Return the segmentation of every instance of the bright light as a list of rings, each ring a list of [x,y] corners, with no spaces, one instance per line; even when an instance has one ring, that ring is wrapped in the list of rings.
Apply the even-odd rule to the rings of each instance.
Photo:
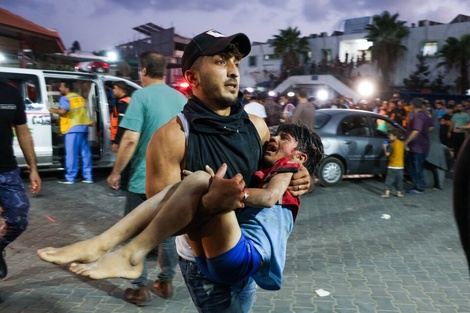
[[[322,89],[317,92],[316,97],[317,97],[319,101],[324,101],[328,99],[328,91],[323,89]]]
[[[185,89],[189,87],[189,83],[187,82],[181,82],[180,84],[179,82],[179,87]]]
[[[4,62],[6,59],[5,54],[4,56],[1,52],[0,55],[0,62]]]
[[[268,94],[268,96],[273,97],[275,97],[277,95],[276,92],[272,91],[269,91]]]
[[[291,98],[295,96],[295,92],[291,91],[287,93],[287,96]]]
[[[374,91],[374,85],[372,82],[368,81],[363,81],[358,84],[358,91],[361,96],[365,97],[369,97],[373,95]]]
[[[114,51],[108,51],[106,55],[107,58],[109,62],[116,62],[118,59],[118,54]]]
[[[247,92],[252,93],[254,92],[254,89],[250,87],[249,87],[245,89]]]

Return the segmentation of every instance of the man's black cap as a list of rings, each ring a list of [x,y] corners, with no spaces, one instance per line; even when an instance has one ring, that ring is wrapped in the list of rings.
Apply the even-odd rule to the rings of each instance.
[[[113,81],[113,86],[117,86],[125,91],[125,92],[129,92],[131,88],[130,87],[130,86],[123,81],[115,81],[114,83]]]
[[[213,56],[223,51],[231,43],[237,44],[240,52],[245,56],[249,54],[251,50],[251,43],[248,37],[242,33],[238,33],[230,36],[226,36],[215,30],[209,30],[196,36],[189,42],[184,51],[182,58],[182,70],[183,74],[190,69],[193,64],[199,56]]]

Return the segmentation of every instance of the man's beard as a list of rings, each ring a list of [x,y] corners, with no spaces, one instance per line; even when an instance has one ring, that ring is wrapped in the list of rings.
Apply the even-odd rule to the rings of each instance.
[[[219,107],[223,109],[228,108],[234,105],[238,102],[238,97],[233,98],[229,97],[223,97],[217,100],[217,105],[218,103]]]

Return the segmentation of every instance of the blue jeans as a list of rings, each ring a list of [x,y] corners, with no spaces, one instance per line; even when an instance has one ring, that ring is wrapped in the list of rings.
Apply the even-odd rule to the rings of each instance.
[[[418,191],[423,192],[425,189],[424,170],[424,166],[426,157],[426,153],[417,153],[409,151],[406,156],[407,168],[411,181],[413,184],[413,188]]]
[[[2,236],[0,236],[0,250],[2,250],[19,236],[26,230],[29,220],[29,213],[30,203],[22,180],[19,174],[21,170],[18,168],[12,171],[0,173],[0,207],[2,208],[1,217],[5,219],[7,232]]]
[[[207,279],[200,271],[196,263],[184,259],[180,257],[179,263],[183,278],[191,296],[193,302],[200,313],[249,313],[255,301],[256,283],[252,278],[232,285],[223,285],[215,283]]]
[[[78,174],[79,170],[79,159],[81,155],[82,161],[82,174],[84,179],[88,180],[93,181],[92,170],[92,154],[88,142],[88,132],[73,132],[71,133],[65,133],[64,138],[66,157],[65,165],[66,169],[65,180],[74,182]]]
[[[161,271],[158,276],[159,281],[169,281],[173,280],[176,271],[177,261],[177,257],[175,241],[175,237],[170,237],[159,245],[158,261]],[[128,191],[127,196],[125,207],[124,215],[126,215],[146,200],[145,194],[139,194]],[[141,276],[136,279],[132,281],[132,284],[139,288],[143,286],[147,285],[148,279],[148,272],[147,263],[144,259],[144,267]]]

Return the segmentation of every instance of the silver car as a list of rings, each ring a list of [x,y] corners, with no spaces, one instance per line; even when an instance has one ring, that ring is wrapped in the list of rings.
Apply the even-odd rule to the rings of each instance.
[[[405,134],[405,130],[402,126],[385,116],[368,111],[340,109],[321,109],[316,111],[315,124],[315,129],[321,136],[325,152],[325,157],[318,169],[316,174],[321,185],[326,186],[333,186],[340,183],[344,175],[365,174],[386,174],[388,160],[383,151],[383,143],[388,140],[388,136],[391,129],[398,128]]]

